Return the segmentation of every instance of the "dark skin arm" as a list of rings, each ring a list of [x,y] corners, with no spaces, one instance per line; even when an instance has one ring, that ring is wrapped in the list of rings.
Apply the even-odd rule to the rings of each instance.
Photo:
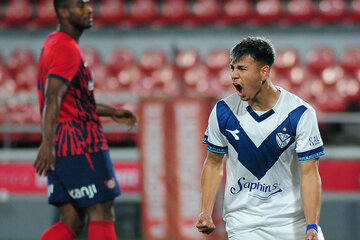
[[[62,99],[67,92],[68,86],[62,81],[56,78],[48,78],[45,91],[44,102],[44,106],[42,120],[42,141],[38,153],[36,160],[33,166],[39,175],[46,175],[48,170],[54,170],[55,160],[55,133],[60,111],[61,103]]]
[[[131,128],[135,126],[137,122],[137,118],[136,117],[131,111],[120,108],[115,108],[111,106],[103,104],[96,104],[96,110],[98,115],[100,116],[104,116],[111,117],[115,122],[119,123],[123,123],[130,127]]]

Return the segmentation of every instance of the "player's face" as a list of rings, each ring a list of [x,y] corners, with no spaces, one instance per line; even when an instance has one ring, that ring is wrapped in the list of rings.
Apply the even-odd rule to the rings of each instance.
[[[93,10],[90,4],[90,0],[70,0],[69,5],[69,22],[75,27],[81,30],[89,28],[92,26],[93,20],[92,18]]]
[[[265,82],[267,77],[266,70],[268,70],[268,66],[259,63],[255,61],[252,57],[246,56],[236,62],[230,63],[231,71],[231,76],[233,83],[238,95],[245,101],[254,100],[260,92],[262,87]]]

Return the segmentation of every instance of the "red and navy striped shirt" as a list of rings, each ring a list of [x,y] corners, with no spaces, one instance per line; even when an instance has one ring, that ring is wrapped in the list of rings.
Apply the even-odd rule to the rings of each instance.
[[[61,157],[96,152],[109,149],[96,110],[96,105],[93,92],[93,81],[85,60],[84,55],[76,41],[69,35],[63,32],[52,32],[45,41],[42,49],[38,65],[38,94],[41,114],[42,114],[44,105],[44,96],[46,81],[49,77],[55,77],[65,82],[68,86],[68,90],[62,100],[59,118],[56,129],[55,149],[57,157]]]

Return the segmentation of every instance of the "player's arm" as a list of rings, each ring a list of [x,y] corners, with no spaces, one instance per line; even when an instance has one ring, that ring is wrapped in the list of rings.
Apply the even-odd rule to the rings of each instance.
[[[321,180],[318,168],[319,162],[317,158],[312,160],[300,163],[301,169],[301,194],[306,220],[308,226],[314,224],[318,225],[321,205]],[[305,240],[317,240],[317,232],[313,229],[309,229],[306,235]]]
[[[201,207],[200,212],[196,226],[199,232],[209,234],[215,230],[215,226],[213,222],[211,217],[213,210],[217,193],[218,193],[219,189],[223,176],[223,163],[225,154],[221,154],[215,153],[208,151],[207,156],[205,162],[203,166],[201,177]]]
[[[58,120],[60,112],[61,103],[62,99],[67,92],[68,86],[65,82],[57,78],[53,77],[49,77],[46,82],[46,86],[44,98],[44,105],[42,117],[42,140],[34,166],[36,172],[41,176],[44,172],[44,176],[49,169],[54,170],[55,160],[55,137],[56,127]]]
[[[116,122],[120,123],[124,123],[130,127],[131,127],[135,126],[137,122],[137,118],[131,111],[124,109],[120,108],[116,108],[105,104],[96,104],[96,110],[98,115],[101,116],[105,116],[110,117]]]

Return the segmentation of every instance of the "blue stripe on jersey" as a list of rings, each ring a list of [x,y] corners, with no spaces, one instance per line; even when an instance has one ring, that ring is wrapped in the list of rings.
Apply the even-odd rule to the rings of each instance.
[[[263,114],[259,116],[250,106],[247,106],[246,108],[250,115],[258,122],[260,122],[271,116],[271,115],[275,113],[273,109],[270,110]]]
[[[301,163],[302,162],[315,159],[320,157],[324,155],[325,155],[324,147],[322,146],[321,146],[317,148],[312,150],[300,153],[298,153],[298,159]]]
[[[227,145],[226,147],[221,147],[214,145],[209,142],[208,141],[208,137],[209,136],[205,135],[203,141],[203,143],[208,145],[208,150],[215,153],[222,154],[227,154],[228,150],[228,149]]]
[[[49,74],[48,73],[47,78],[53,77],[58,79],[62,81],[69,86],[70,84],[70,82],[65,78],[56,74]]]
[[[238,153],[238,159],[242,165],[248,169],[251,173],[259,179],[261,179],[266,173],[275,163],[279,158],[279,157],[295,140],[297,126],[300,118],[307,108],[304,106],[300,106],[289,113],[287,118],[265,139],[259,147],[256,147],[250,138],[245,132],[241,126],[237,118],[224,101],[223,100],[217,103],[217,117],[220,131],[227,138],[230,143]],[[290,136],[286,139],[287,144],[281,148],[278,144],[276,139],[280,133],[285,134]],[[236,129],[236,138],[234,132]]]

